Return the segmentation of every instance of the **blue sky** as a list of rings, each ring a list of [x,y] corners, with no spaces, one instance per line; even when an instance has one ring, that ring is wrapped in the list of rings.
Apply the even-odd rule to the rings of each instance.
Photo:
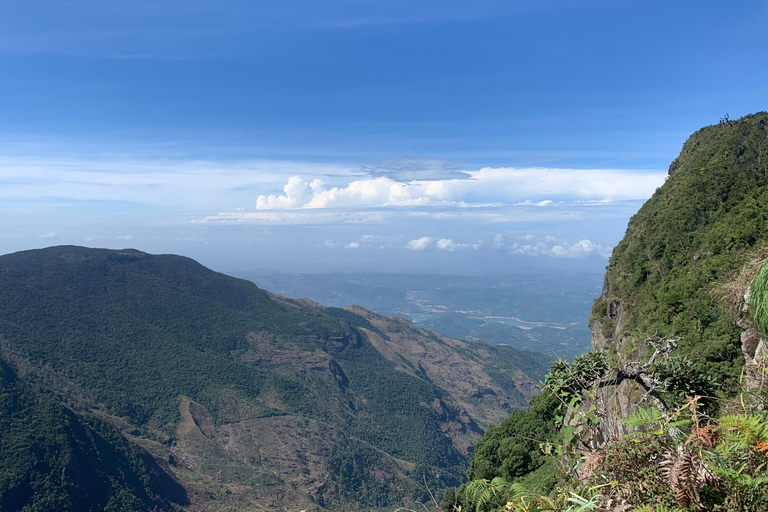
[[[729,113],[732,118],[768,108],[768,1],[655,1],[322,1],[26,1],[0,3],[0,221],[0,253],[64,243],[182,253],[223,271],[268,268],[290,271],[377,270],[457,272],[552,267],[601,270],[632,214],[663,180],[668,166],[689,134]]]

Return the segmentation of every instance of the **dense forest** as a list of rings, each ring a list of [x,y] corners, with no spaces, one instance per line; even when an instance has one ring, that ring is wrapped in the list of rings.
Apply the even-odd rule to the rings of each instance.
[[[516,412],[497,427],[490,427],[475,449],[466,484],[444,498],[442,510],[509,511],[743,511],[768,509],[768,377],[765,340],[768,328],[768,113],[759,113],[735,121],[727,120],[694,133],[670,167],[667,181],[630,221],[625,236],[610,257],[602,295],[592,307],[593,352],[551,365],[542,394],[536,397],[527,411]]]
[[[2,382],[3,418],[0,463],[0,510],[35,507],[41,496],[57,497],[57,510],[87,510],[75,499],[89,478],[95,482],[88,506],[130,510],[178,506],[209,507],[216,503],[254,510],[299,506],[307,509],[384,508],[405,498],[417,502],[427,497],[424,481],[435,491],[461,483],[470,446],[481,437],[485,424],[523,407],[547,369],[545,356],[479,343],[451,340],[416,328],[408,321],[375,316],[363,310],[345,310],[271,295],[252,283],[216,273],[185,257],[151,255],[132,250],[113,251],[64,246],[0,256],[0,360],[10,376]],[[92,472],[69,473],[69,463],[85,468],[93,458]],[[440,361],[451,362],[454,375],[440,373]],[[108,501],[105,496],[135,496],[137,501]],[[158,490],[149,484],[156,481],[171,482]],[[272,453],[276,442],[287,448]]]

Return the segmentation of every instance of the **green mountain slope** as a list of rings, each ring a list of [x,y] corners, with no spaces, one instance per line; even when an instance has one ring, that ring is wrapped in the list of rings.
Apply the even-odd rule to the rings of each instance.
[[[194,497],[190,508],[232,504],[241,510],[281,509],[368,508],[385,506],[403,498],[422,499],[424,475],[434,490],[460,481],[469,448],[487,425],[524,406],[547,362],[542,356],[447,338],[414,328],[408,321],[376,316],[360,308],[338,309],[272,295],[250,283],[210,271],[190,259],[174,256],[154,256],[132,250],[112,251],[67,246],[0,256],[0,357],[24,373],[24,377],[73,409],[102,415],[168,467]]]
[[[529,510],[532,503],[559,510],[577,503],[599,510],[720,510],[724,511],[765,510],[768,505],[766,454],[768,450],[768,339],[766,335],[768,286],[768,113],[762,112],[698,130],[688,139],[664,183],[630,221],[624,238],[614,250],[607,268],[602,296],[594,303],[591,318],[593,351],[568,364],[553,364],[543,393],[534,399],[531,409],[517,412],[477,443],[468,475],[473,481],[460,489],[455,500],[446,499],[443,510],[454,511],[456,502],[466,510]],[[558,456],[542,458],[536,442],[553,442],[549,449]],[[497,477],[529,486],[533,491],[510,487],[509,482],[483,480]]]
[[[5,511],[114,511],[171,510],[189,503],[184,489],[164,472],[151,456],[132,445],[108,424],[94,417],[82,417],[18,378],[8,365],[0,361],[0,510]]]
[[[741,329],[735,325],[726,305],[718,299],[718,287],[734,277],[733,273],[739,269],[765,245],[768,233],[768,113],[757,113],[736,121],[707,127],[693,134],[685,144],[678,158],[671,164],[668,179],[630,221],[624,238],[614,250],[606,273],[603,294],[593,307],[592,324],[596,326],[593,347],[613,350],[624,359],[639,358],[648,348],[641,341],[655,334],[680,337],[678,350],[698,362],[704,370],[726,385],[732,385],[744,361],[740,339]]]

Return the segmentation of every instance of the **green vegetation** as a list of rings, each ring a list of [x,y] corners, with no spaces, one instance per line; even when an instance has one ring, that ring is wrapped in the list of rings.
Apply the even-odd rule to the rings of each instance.
[[[768,113],[758,113],[734,122],[707,127],[692,135],[671,167],[668,179],[630,221],[624,238],[614,250],[606,274],[606,292],[593,310],[593,319],[599,321],[608,335],[613,330],[619,305],[622,313],[620,331],[610,347],[625,359],[643,348],[640,341],[655,335],[680,337],[678,350],[700,364],[703,370],[731,389],[735,386],[743,360],[740,350],[740,331],[713,297],[714,287],[743,265],[748,255],[768,238],[768,134]]]
[[[754,322],[759,332],[765,336],[768,336],[768,266],[763,262],[759,272],[752,283],[750,288],[749,305],[750,315]]]
[[[555,442],[558,438],[558,430],[555,426],[555,414],[560,401],[551,393],[544,393],[532,399],[530,408],[525,411],[517,411],[498,426],[490,426],[482,440],[475,445],[474,457],[467,474],[469,480],[501,477],[511,480],[531,473],[545,464],[546,458],[540,448],[541,442]]]
[[[210,416],[211,426],[201,436],[217,437],[215,430],[226,424],[279,416],[312,419],[340,432],[340,447],[328,462],[327,502],[336,507],[357,503],[377,507],[400,500],[405,495],[421,498],[425,474],[433,490],[460,484],[468,457],[457,449],[443,430],[447,424],[463,425],[462,435],[477,436],[482,432],[475,422],[467,419],[448,392],[431,381],[424,372],[414,375],[401,371],[369,343],[362,329],[388,337],[362,316],[346,310],[319,307],[288,299],[275,299],[249,282],[215,273],[184,257],[154,256],[131,250],[111,251],[65,246],[0,256],[0,356],[25,369],[29,379],[65,402],[50,421],[77,405],[77,413],[97,413],[147,442],[160,454],[178,440],[179,397],[188,397]],[[521,370],[539,378],[546,361],[510,349],[477,345],[494,354],[488,376],[521,407],[526,403],[511,377]],[[246,480],[269,469],[251,461],[249,468],[204,441],[195,441],[213,462],[200,464],[201,473],[238,485],[238,470]],[[341,484],[349,480],[349,468],[366,468],[359,487],[348,489]],[[392,466],[392,456],[408,462],[381,482],[377,468]],[[412,337],[426,336],[405,323],[402,334]],[[475,362],[484,359],[470,346],[464,356]]]
[[[476,457],[468,473],[471,481],[446,497],[441,508],[446,511],[511,512],[610,510],[619,505],[629,511],[659,510],[739,512],[768,509],[768,393],[756,389],[733,400],[722,400],[716,409],[731,411],[717,418],[709,416],[700,409],[701,396],[689,396],[679,406],[666,412],[653,408],[640,410],[624,420],[632,429],[631,433],[598,447],[577,452],[577,441],[568,442],[564,434],[568,427],[556,430],[559,401],[549,391],[540,396],[530,410],[544,405],[543,396],[550,395],[548,413],[538,431],[525,429],[537,420],[529,411],[509,420],[509,427],[520,425],[524,432],[539,436],[533,437],[517,433],[514,428],[507,428],[508,436],[500,441],[497,429],[490,429],[476,448]],[[546,461],[520,466],[519,462],[526,447]],[[551,467],[546,480],[541,479],[541,469]],[[552,451],[553,441],[564,443]],[[524,471],[504,471],[511,466]]]
[[[607,270],[605,291],[592,307],[596,346],[605,349],[577,357],[572,364],[561,361],[552,365],[543,393],[528,412],[517,415],[528,425],[544,419],[537,434],[528,439],[511,434],[500,441],[497,429],[491,428],[477,446],[468,475],[472,480],[443,502],[443,511],[566,511],[599,510],[729,512],[768,510],[768,395],[764,384],[768,379],[765,361],[758,361],[748,390],[741,374],[744,363],[737,321],[743,320],[743,296],[750,284],[749,315],[761,333],[768,333],[768,267],[765,263],[768,223],[768,114],[762,113],[703,129],[691,136],[670,169],[669,179],[630,221],[626,235],[614,251]],[[637,412],[621,420],[630,433],[613,437],[605,433],[619,431],[615,425],[604,429],[603,422],[617,421],[617,402],[623,399]],[[547,397],[551,397],[547,416],[535,417],[533,412]],[[538,455],[535,464],[518,464],[527,448]],[[537,477],[548,464],[556,470],[547,481]],[[505,471],[510,466],[524,471]]]
[[[184,489],[170,478],[155,462],[153,458],[130,444],[109,425],[91,416],[78,415],[16,377],[12,369],[0,359],[0,511],[100,511],[121,512],[175,509],[173,504],[184,505],[188,503]]]

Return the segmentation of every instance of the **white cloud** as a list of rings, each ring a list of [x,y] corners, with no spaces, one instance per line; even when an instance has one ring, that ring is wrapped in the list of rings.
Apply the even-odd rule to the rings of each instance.
[[[55,232],[49,232],[47,233],[46,233],[39,235],[39,238],[45,239],[49,239],[57,237]]]
[[[299,176],[291,176],[283,189],[285,193],[284,195],[268,195],[270,196],[260,195],[257,199],[256,210],[275,209],[294,209],[302,206],[312,199],[312,191],[322,188],[322,181],[317,179],[310,183],[304,182]]]
[[[403,238],[398,235],[377,235],[365,234],[354,240],[350,241],[347,243],[338,243],[329,239],[325,239],[322,244],[324,247],[333,249],[334,248],[342,247],[346,249],[369,249],[374,248],[383,249],[386,247],[391,247],[394,242]]]
[[[529,200],[526,200],[522,202],[515,203],[516,206],[537,206],[541,207],[550,205],[554,201],[550,200],[544,200],[537,202],[533,202]]]
[[[342,185],[327,188],[319,178],[309,183],[298,176],[290,177],[282,195],[259,196],[256,209],[329,209],[333,208],[447,206],[459,207],[480,206],[531,206],[544,207],[555,203],[552,199],[535,200],[529,197],[553,195],[559,198],[570,198],[585,204],[598,204],[618,200],[647,198],[663,183],[666,173],[642,173],[619,170],[584,170],[535,168],[529,169],[507,168],[484,168],[477,171],[463,171],[469,178],[451,178],[427,180],[396,181],[387,176],[354,180]]]
[[[131,240],[133,239],[133,235],[118,235],[120,236],[116,236],[115,239],[120,240]]]
[[[508,243],[505,235],[497,234],[492,242],[487,247],[498,250],[506,250],[509,254],[529,256],[547,256],[557,258],[580,258],[595,255],[605,258],[609,258],[612,248],[596,243],[588,239],[583,239],[576,242],[559,241],[554,237],[550,235],[539,237],[532,234],[516,237],[521,242]]]
[[[405,247],[409,250],[420,251],[425,251],[433,249],[435,244],[435,240],[430,237],[422,237],[418,239],[411,240],[407,243]]]
[[[199,243],[203,244],[208,245],[210,242],[203,237],[195,235],[191,236],[177,237],[176,239],[180,241]]]
[[[410,240],[405,246],[406,249],[416,251],[427,251],[438,250],[452,252],[471,249],[478,250],[482,245],[482,243],[469,244],[467,243],[458,243],[451,239],[443,238],[438,239],[424,236],[418,239]]]
[[[609,257],[611,252],[610,248],[605,247],[601,245],[596,244],[588,239],[584,239],[572,244],[564,243],[560,245],[556,245],[551,248],[551,252],[554,257],[561,258],[582,258],[593,254],[597,254],[605,258]]]
[[[458,250],[468,249],[471,248],[471,245],[462,243],[457,243],[450,239],[442,238],[436,242],[436,249],[443,250],[451,252]]]
[[[521,244],[515,243],[508,247],[509,252],[516,255],[537,256],[547,254],[548,247],[542,242],[534,244]]]
[[[645,199],[662,183],[666,174],[615,170],[589,170],[530,168],[485,168],[477,170],[465,170],[449,162],[414,157],[401,162],[395,160],[378,163],[371,168],[320,163],[258,160],[235,162],[115,159],[105,158],[81,159],[0,157],[0,198],[20,202],[33,200],[53,210],[66,202],[71,211],[90,214],[129,211],[153,216],[164,215],[163,223],[193,223],[209,225],[376,225],[417,222],[468,223],[528,223],[623,216],[634,212],[637,206],[632,198]],[[58,230],[55,225],[41,227],[39,232]],[[364,248],[375,243],[356,240]],[[445,233],[457,241],[462,235]]]
[[[412,156],[401,156],[379,161],[362,167],[361,170],[373,177],[386,177],[396,181],[407,182],[414,180],[436,180],[457,178],[464,179],[471,177],[463,168],[463,167],[455,162],[443,159]]]
[[[168,206],[181,205],[186,209],[193,205],[210,211],[211,205],[230,205],[233,210],[253,203],[254,191],[284,187],[289,176],[301,174],[316,176],[350,176],[359,171],[352,167],[332,164],[261,160],[234,162],[224,162],[193,160],[145,160],[104,157],[86,159],[19,157],[0,157],[0,180],[5,183],[0,189],[0,199],[27,200],[49,200],[98,201],[103,204],[113,202]]]
[[[190,222],[197,224],[220,225],[229,225],[233,224],[240,225],[254,224],[261,225],[316,225],[339,224],[376,224],[388,221],[392,216],[389,212],[373,211],[321,211],[304,210],[276,211],[266,210],[268,211],[223,212]]]

